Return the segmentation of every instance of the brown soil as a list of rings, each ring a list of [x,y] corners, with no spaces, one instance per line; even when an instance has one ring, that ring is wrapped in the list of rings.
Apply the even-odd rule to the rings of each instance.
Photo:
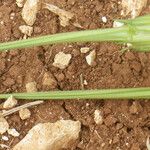
[[[0,53],[0,93],[13,92],[25,92],[25,86],[27,82],[36,80],[38,91],[55,90],[66,90],[81,89],[80,75],[82,74],[83,78],[87,80],[88,84],[83,88],[88,89],[98,89],[124,87],[137,87],[150,86],[150,53],[138,53],[129,51],[122,53],[121,51],[121,46],[110,43],[78,43],[74,44],[64,44],[44,46],[25,49],[18,49],[18,51],[13,51]],[[74,145],[73,150],[146,150],[146,139],[150,132],[150,102],[143,100],[139,101],[129,100],[105,100],[85,100],[83,101],[77,100],[51,101],[46,102],[42,105],[31,109],[32,113],[31,118],[25,121],[21,121],[17,113],[8,117],[8,120],[11,127],[15,127],[21,134],[18,138],[13,138],[8,135],[10,140],[7,142],[0,141],[0,143],[4,143],[12,147],[24,137],[28,131],[30,129],[36,124],[40,122],[54,122],[60,119],[65,119],[80,120],[82,124],[82,130],[80,134],[80,138]],[[117,0],[51,0],[50,2],[64,9],[74,13],[78,22],[86,29],[94,29],[108,27],[112,26],[113,19],[120,18],[120,6]],[[21,9],[17,7],[14,0],[0,0],[0,21],[4,21],[4,25],[0,25],[0,41],[3,42],[5,41],[16,40],[23,36],[17,28],[24,23],[21,16]],[[34,25],[34,36],[58,33],[63,32],[81,30],[71,25],[65,28],[61,27],[57,16],[46,10],[43,10],[38,14],[36,22]],[[60,51],[63,51],[67,53],[71,53],[74,56],[69,65],[65,70],[61,70],[54,67],[52,65],[55,54]],[[80,48],[86,46],[93,50],[95,49],[97,53],[96,64],[92,67],[88,66],[85,60],[85,55],[80,53]],[[56,81],[53,87],[44,87],[42,84],[42,79],[45,72],[47,72],[53,76]],[[96,125],[94,121],[94,110],[99,109],[103,112],[104,122],[102,125]],[[101,20],[102,15],[108,17],[108,21],[105,25]],[[150,12],[150,8],[148,6],[143,12],[143,14]],[[10,19],[10,14],[15,12],[15,16],[13,20]],[[25,103],[27,101],[20,101],[19,104]]]

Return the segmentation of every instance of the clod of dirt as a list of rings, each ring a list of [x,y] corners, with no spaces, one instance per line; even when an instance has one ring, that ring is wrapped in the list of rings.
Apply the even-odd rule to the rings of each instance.
[[[88,47],[83,47],[80,49],[81,53],[85,53],[84,54],[89,52],[90,50],[90,48]]]
[[[17,105],[17,100],[12,96],[11,96],[4,102],[3,107],[4,109],[8,109],[12,108]]]
[[[4,134],[9,128],[9,125],[6,119],[2,117],[0,117],[0,134]]]
[[[96,56],[96,51],[94,50],[92,51],[91,51],[89,55],[86,56],[86,60],[88,64],[88,65],[92,66],[94,64]]]
[[[110,115],[106,117],[104,121],[105,125],[109,127],[110,126],[111,126],[117,122],[117,119],[112,115]]]
[[[19,115],[22,120],[24,120],[30,118],[31,114],[30,110],[26,108],[25,109],[21,109],[19,112]]]
[[[46,72],[43,77],[43,85],[46,86],[50,87],[52,89],[56,88],[57,84],[57,82],[52,74]]]
[[[129,110],[131,114],[137,114],[141,112],[142,111],[142,107],[139,102],[135,101],[134,101],[132,105],[130,106]]]
[[[97,109],[96,111],[95,109],[94,116],[94,120],[96,124],[101,125],[103,123],[103,119],[101,111]]]
[[[21,134],[17,131],[15,130],[17,129],[12,128],[14,129],[9,129],[7,130],[8,134],[14,136],[12,137],[17,137]]]
[[[63,10],[56,6],[51,4],[44,3],[43,6],[43,8],[47,9],[52,12],[59,16],[60,24],[61,26],[65,27],[69,25],[69,22],[74,16],[75,15],[67,11]]]
[[[53,66],[57,67],[61,69],[65,69],[69,64],[72,57],[71,54],[66,54],[62,52],[59,52],[59,53],[55,55]]]
[[[25,34],[23,35],[31,36],[33,32],[33,27],[25,25],[21,25],[20,27],[19,25],[19,31],[20,29],[21,33]]]
[[[36,82],[30,82],[26,84],[26,91],[29,92],[37,92]]]
[[[31,26],[35,23],[36,19],[36,16],[40,8],[41,2],[40,0],[27,0],[24,5],[22,12],[22,17],[24,21],[25,21],[27,25]]]
[[[81,129],[81,123],[78,121],[65,120],[61,120],[54,123],[43,123],[38,124],[32,128],[24,138],[15,146],[14,146],[13,150],[53,150],[58,150],[69,147],[71,143],[72,142],[76,140],[79,136],[79,133]]]
[[[139,15],[144,7],[146,6],[147,2],[147,0],[122,0],[122,10],[121,15],[126,16],[130,14],[131,14],[131,18],[135,18],[135,17],[139,16]]]
[[[26,0],[16,0],[16,2],[17,6],[21,8],[22,6],[23,8],[24,2]]]

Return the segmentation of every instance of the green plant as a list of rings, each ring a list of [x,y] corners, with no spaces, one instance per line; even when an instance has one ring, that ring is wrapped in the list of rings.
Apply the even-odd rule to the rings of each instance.
[[[62,99],[146,99],[150,98],[150,88],[127,88],[125,89],[114,89],[96,90],[85,90],[67,91],[59,91],[43,92],[27,93],[23,93],[5,94],[0,94],[0,99],[4,99],[9,97],[12,96],[13,96],[18,99],[25,99],[34,100],[38,99],[47,100],[53,99],[57,100]]]
[[[109,41],[121,43],[129,43],[131,44],[133,49],[139,51],[149,51],[150,49],[150,15],[146,15],[146,16],[139,17],[135,19],[125,20],[117,20],[125,24],[122,27],[116,28],[101,29],[95,30],[91,30],[75,32],[66,33],[62,33],[38,37],[22,40],[10,42],[2,43],[0,45],[0,51],[7,50],[11,50],[17,48],[21,48],[34,46],[38,46],[48,44],[64,43],[75,42],[92,42]]]
[[[22,40],[10,42],[2,43],[0,45],[0,51],[11,50],[17,48],[21,48],[34,46],[38,46],[48,44],[64,43],[73,42],[89,42],[110,41],[115,42],[123,44],[124,43],[129,43],[132,45],[132,49],[139,51],[150,51],[150,15],[146,15],[148,16],[139,17],[135,19],[131,20],[119,20],[120,23],[121,21],[124,25],[121,27],[117,28],[101,29],[97,30],[81,31],[77,32],[63,33],[52,35],[50,35]],[[25,93],[4,94],[0,94],[0,99],[8,98],[11,95],[19,99],[74,99],[127,99],[145,99],[150,98],[150,88],[126,88],[124,89],[117,89],[95,90],[88,90],[66,91],[55,91],[47,92]]]

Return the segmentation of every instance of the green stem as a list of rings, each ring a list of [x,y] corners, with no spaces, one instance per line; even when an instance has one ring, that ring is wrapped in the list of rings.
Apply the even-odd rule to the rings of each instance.
[[[55,99],[53,100],[66,99],[145,99],[150,98],[150,88],[126,88],[124,89],[113,89],[95,90],[85,90],[67,91],[55,91],[47,92],[23,93],[5,94],[0,94],[0,99],[5,99],[11,96],[11,95],[18,99],[24,99],[35,100],[39,99],[46,100]]]
[[[119,28],[106,29],[90,30],[86,31],[82,31],[66,33],[61,33],[53,35],[50,35],[38,37],[21,40],[9,42],[3,43],[0,44],[0,51],[16,49],[17,48],[22,48],[34,46],[39,46],[49,44],[63,43],[78,42],[87,42],[106,41],[111,41],[120,42],[124,42],[128,40],[128,27],[126,26]]]

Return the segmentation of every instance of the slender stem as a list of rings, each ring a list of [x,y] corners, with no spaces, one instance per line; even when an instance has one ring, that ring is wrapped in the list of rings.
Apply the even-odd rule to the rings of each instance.
[[[124,89],[116,89],[92,90],[85,90],[67,91],[56,91],[31,93],[23,93],[5,94],[0,94],[0,99],[8,98],[8,97],[12,95],[13,96],[18,99],[24,99],[35,100],[40,99],[45,100],[56,99],[54,100],[65,99],[127,99],[145,99],[150,98],[150,88],[126,88]]]
[[[105,41],[109,41],[124,42],[128,40],[128,27],[126,26],[119,28],[113,28],[93,30],[81,31],[76,32],[62,33],[51,35],[44,36],[31,38],[22,40],[15,41],[3,43],[0,43],[0,51],[16,49],[17,48],[22,48],[34,46],[39,46],[49,44],[63,43],[76,42],[88,42]]]

